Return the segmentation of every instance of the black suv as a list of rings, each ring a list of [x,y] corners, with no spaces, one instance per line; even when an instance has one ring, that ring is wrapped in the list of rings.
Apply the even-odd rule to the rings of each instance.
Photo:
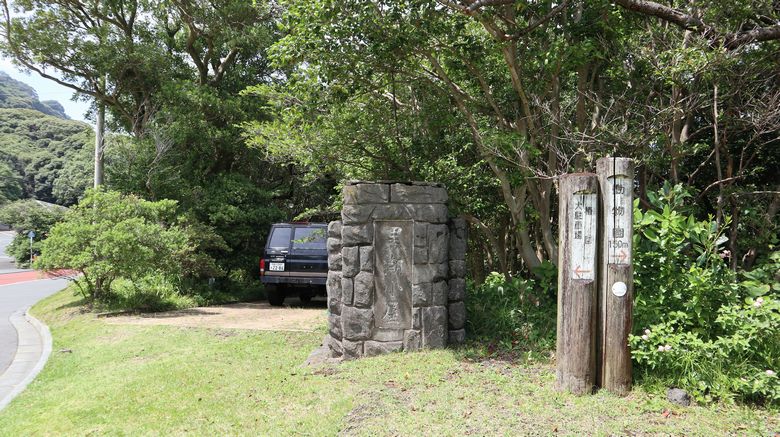
[[[326,241],[327,223],[279,223],[272,225],[260,263],[260,275],[268,296],[269,303],[274,306],[282,305],[287,295],[298,294],[302,302],[307,303],[316,295],[326,295],[325,287],[328,269]]]

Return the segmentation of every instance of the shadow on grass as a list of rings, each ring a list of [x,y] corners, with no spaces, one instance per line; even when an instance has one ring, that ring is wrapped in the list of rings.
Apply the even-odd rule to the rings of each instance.
[[[450,346],[454,354],[461,361],[473,364],[500,365],[546,366],[553,363],[554,349],[544,342],[537,344],[526,344],[518,343],[509,339],[491,339],[479,338],[467,340],[465,344],[456,347]]]
[[[135,310],[134,313],[143,318],[173,318],[185,316],[207,316],[220,314],[216,311],[211,311],[205,308],[189,308],[185,309],[179,309],[165,310],[149,311],[145,312],[141,309]],[[118,315],[122,315],[118,313],[111,316]]]
[[[155,293],[135,292],[126,294],[112,293],[100,301],[94,303],[92,307],[93,311],[101,311],[106,316],[124,314],[157,313],[182,309],[187,306],[194,306],[194,302],[190,300],[185,300],[182,296],[177,294],[171,295],[159,295]]]
[[[82,296],[78,299],[59,306],[55,309],[58,310],[72,309],[76,308],[79,309],[81,313],[84,313],[92,311],[93,305],[92,301]]]

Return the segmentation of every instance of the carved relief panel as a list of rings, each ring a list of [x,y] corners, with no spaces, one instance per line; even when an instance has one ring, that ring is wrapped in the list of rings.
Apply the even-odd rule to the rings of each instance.
[[[374,221],[374,264],[376,297],[375,316],[375,326],[379,329],[390,329],[395,330],[411,328],[411,295],[413,267],[413,221]]]

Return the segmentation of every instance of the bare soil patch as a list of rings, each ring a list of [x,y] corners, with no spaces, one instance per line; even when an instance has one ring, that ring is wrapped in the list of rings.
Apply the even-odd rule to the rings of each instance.
[[[123,315],[104,318],[105,322],[110,324],[159,325],[223,329],[241,329],[279,331],[312,332],[327,323],[326,308],[322,307],[273,307],[264,301],[256,303],[240,303],[216,306],[191,308],[182,310],[134,315]]]

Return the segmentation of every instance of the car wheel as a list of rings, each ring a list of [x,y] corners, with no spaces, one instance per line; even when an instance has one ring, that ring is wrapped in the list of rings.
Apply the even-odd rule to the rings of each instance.
[[[268,301],[271,306],[282,306],[284,302],[285,298],[285,290],[281,288],[277,287],[267,287],[266,290],[268,298]]]

